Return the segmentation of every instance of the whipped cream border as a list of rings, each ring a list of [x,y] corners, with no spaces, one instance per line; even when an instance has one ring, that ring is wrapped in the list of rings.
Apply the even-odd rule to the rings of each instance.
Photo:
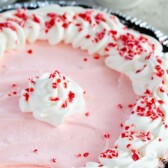
[[[79,48],[83,50],[87,50],[89,54],[98,54],[101,56],[107,56],[105,64],[109,67],[127,75],[131,80],[134,91],[140,98],[131,106],[132,112],[128,121],[122,126],[123,128],[122,133],[115,143],[113,147],[101,153],[99,158],[100,164],[92,163],[86,163],[87,168],[97,167],[134,168],[139,168],[143,166],[153,168],[159,165],[159,159],[164,157],[168,148],[168,142],[165,141],[168,139],[168,119],[167,115],[168,99],[167,93],[168,91],[168,78],[167,80],[168,66],[166,63],[168,58],[168,54],[163,54],[161,44],[153,38],[129,29],[121,23],[115,16],[93,9],[85,9],[78,7],[61,7],[57,5],[53,5],[35,10],[16,10],[0,14],[0,44],[0,56],[3,56],[4,52],[19,48],[24,46],[26,42],[33,43],[38,40],[47,40],[51,45],[55,45],[63,41],[66,44],[71,43],[74,48]]]

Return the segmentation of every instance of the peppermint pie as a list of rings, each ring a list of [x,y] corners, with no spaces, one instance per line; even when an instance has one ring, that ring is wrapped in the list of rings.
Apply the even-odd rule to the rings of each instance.
[[[35,10],[19,9],[2,13],[0,15],[0,137],[0,167],[43,168],[99,168],[153,168],[164,167],[164,160],[167,160],[168,138],[168,119],[167,115],[168,99],[168,80],[167,76],[168,70],[168,55],[162,52],[162,45],[153,38],[130,29],[121,23],[117,17],[104,12],[92,9],[86,9],[79,7],[63,7],[52,5]]]

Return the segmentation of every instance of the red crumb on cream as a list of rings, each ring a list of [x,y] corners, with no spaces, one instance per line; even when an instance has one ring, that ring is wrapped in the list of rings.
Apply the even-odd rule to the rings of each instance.
[[[90,115],[89,111],[88,113],[87,111],[85,114],[86,117],[89,117]]]
[[[108,134],[104,134],[104,138],[107,139],[111,138],[110,137],[110,134],[106,133]]]
[[[89,153],[87,152],[83,154],[83,157],[88,157],[89,155]]]
[[[57,162],[56,158],[52,158],[51,161],[52,163],[56,163]]]
[[[38,149],[34,149],[33,152],[36,153],[38,152]]]
[[[32,54],[33,52],[33,50],[32,49],[28,49],[27,52],[28,54]]]
[[[88,58],[84,58],[83,61],[86,62],[88,61]]]

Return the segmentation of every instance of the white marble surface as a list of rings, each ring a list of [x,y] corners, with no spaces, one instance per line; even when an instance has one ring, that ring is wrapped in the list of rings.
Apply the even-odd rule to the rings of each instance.
[[[168,35],[168,0],[143,0],[143,3],[137,7],[135,8],[123,11],[122,12],[129,15],[133,16],[145,21],[156,28],[160,30],[167,35]]]
[[[135,7],[131,9],[124,10],[120,10],[121,12],[129,15],[133,17],[135,17],[147,22],[147,23],[156,28],[160,30],[167,35],[168,35],[168,0],[142,0],[142,3],[138,6]]]

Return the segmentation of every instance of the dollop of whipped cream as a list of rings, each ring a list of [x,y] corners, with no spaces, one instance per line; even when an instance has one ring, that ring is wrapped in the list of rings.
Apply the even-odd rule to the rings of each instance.
[[[85,111],[84,110],[85,104],[84,97],[83,93],[84,93],[83,89],[76,83],[71,79],[62,75],[61,75],[59,71],[55,71],[54,73],[45,73],[40,76],[41,77],[36,77],[32,79],[29,79],[29,85],[27,89],[22,90],[20,100],[20,107],[22,112],[32,112],[34,117],[39,120],[45,122],[46,122],[54,126],[57,126],[61,124],[66,116]]]

